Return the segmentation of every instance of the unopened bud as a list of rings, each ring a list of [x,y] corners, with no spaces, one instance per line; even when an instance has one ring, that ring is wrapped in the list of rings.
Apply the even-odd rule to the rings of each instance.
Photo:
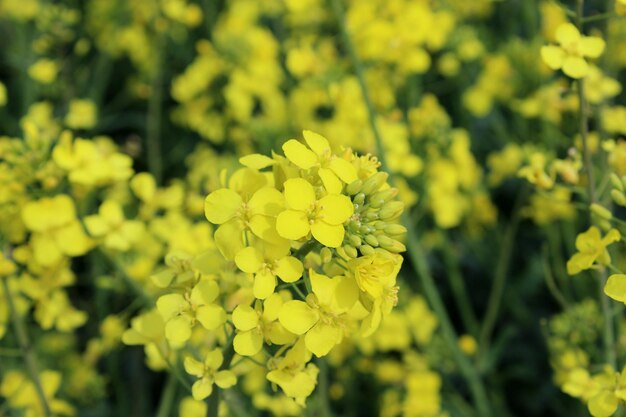
[[[375,247],[379,246],[379,243],[377,239],[374,235],[368,234],[370,235],[365,236],[365,240],[370,246]]]
[[[388,235],[394,236],[404,234],[408,231],[407,230],[403,225],[399,224],[387,224],[384,229],[384,232]]]
[[[348,237],[348,240],[349,242],[352,246],[357,247],[361,246],[362,242],[361,238],[359,236],[352,234],[351,233]]]
[[[362,245],[360,248],[360,250],[363,255],[370,255],[374,253],[375,253],[375,249],[372,246],[368,245]]]
[[[387,203],[380,209],[379,216],[382,220],[386,220],[394,218],[398,216],[403,212],[404,206],[403,202],[399,201],[392,201]]]
[[[348,184],[346,188],[346,192],[351,196],[356,194],[360,192],[363,184],[363,180],[358,179]]]
[[[361,192],[360,192],[353,198],[353,202],[354,204],[358,204],[359,207],[364,205],[365,199],[365,194]]]
[[[590,207],[591,212],[595,214],[599,217],[606,220],[611,220],[613,216],[612,215],[611,211],[604,207],[596,203],[592,203]]]
[[[610,194],[612,198],[615,203],[621,206],[626,206],[626,198],[624,195],[624,193],[616,189],[612,189]]]
[[[344,245],[343,248],[343,249],[348,256],[352,258],[356,258],[358,257],[358,253],[356,249],[352,246],[348,245]]]
[[[624,185],[618,176],[614,173],[612,173],[610,177],[611,182],[614,188],[618,189],[618,190],[623,192],[624,190]]]
[[[387,180],[388,174],[384,172],[379,172],[369,177],[364,183],[361,190],[364,194],[368,195],[379,189]]]

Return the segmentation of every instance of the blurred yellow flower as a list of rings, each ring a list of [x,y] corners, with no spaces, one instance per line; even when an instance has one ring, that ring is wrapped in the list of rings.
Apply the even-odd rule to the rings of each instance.
[[[551,69],[556,70],[562,69],[565,74],[573,78],[577,79],[585,77],[589,72],[589,66],[585,58],[598,58],[603,52],[605,48],[605,43],[603,39],[595,36],[583,36],[573,24],[569,23],[565,23],[558,27],[556,34],[556,40],[559,45],[553,45],[543,46],[541,50],[541,55],[544,61]]]

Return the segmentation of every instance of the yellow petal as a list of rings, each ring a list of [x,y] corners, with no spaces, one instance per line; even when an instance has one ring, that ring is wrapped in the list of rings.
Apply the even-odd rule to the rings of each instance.
[[[315,326],[308,331],[305,337],[305,342],[306,346],[315,356],[320,357],[327,355],[334,346],[341,342],[343,333],[339,328],[319,322]]]
[[[263,344],[263,338],[259,331],[245,331],[243,332],[238,332],[233,341],[233,345],[234,349],[239,355],[246,356],[253,356],[260,352],[262,348]]]
[[[191,323],[189,319],[185,316],[177,316],[168,321],[165,326],[165,335],[168,340],[175,345],[180,345],[187,341],[191,336]]]
[[[249,220],[248,225],[253,234],[265,241],[274,244],[283,244],[288,243],[285,239],[279,235],[276,229],[276,219],[277,218],[263,215],[254,215]]]
[[[334,225],[343,224],[354,212],[354,207],[351,201],[347,196],[341,195],[327,195],[319,200],[320,209],[323,214],[323,221],[329,224]]]
[[[208,330],[214,330],[226,322],[226,314],[224,310],[221,306],[214,304],[199,306],[196,311],[196,317],[203,327]]]
[[[216,299],[219,294],[219,287],[216,281],[210,280],[205,279],[196,284],[192,290],[190,298],[193,303],[197,305],[203,305],[212,303]]]
[[[567,56],[564,61],[562,69],[564,73],[572,78],[577,79],[581,78],[587,75],[589,68],[588,64],[583,58],[572,56]]]
[[[303,130],[303,136],[307,144],[318,156],[322,156],[326,153],[330,153],[330,146],[328,140],[320,134],[313,132],[309,130]]]
[[[334,311],[338,313],[341,312],[347,312],[352,308],[358,299],[359,295],[359,289],[353,277],[342,277],[340,278],[334,278],[340,280],[336,286],[334,292]]]
[[[105,220],[101,216],[97,215],[91,215],[84,218],[85,225],[89,234],[95,237],[99,237],[105,235],[109,230],[109,226]]]
[[[579,42],[581,37],[580,33],[576,26],[570,23],[564,23],[559,26],[556,31],[555,36],[558,43],[562,45],[566,44],[570,44]]]
[[[318,163],[317,155],[306,147],[305,145],[294,139],[291,139],[283,144],[282,148],[284,153],[288,160],[295,164],[297,166],[302,169],[309,169]]]
[[[223,362],[223,355],[222,351],[218,348],[216,348],[209,352],[206,356],[204,362],[205,366],[209,368],[214,370],[219,369]]]
[[[284,186],[284,193],[287,204],[290,209],[301,211],[307,210],[315,202],[316,198],[315,192],[313,187],[307,180],[300,178],[295,178],[285,181]]]
[[[156,182],[154,178],[151,174],[147,173],[139,173],[132,178],[130,182],[130,187],[135,195],[142,201],[146,202],[152,200],[156,192],[157,187]]]
[[[168,320],[174,316],[180,313],[185,303],[184,297],[180,294],[167,294],[158,298],[156,303],[157,309],[163,318],[164,320]]]
[[[277,320],[281,308],[283,304],[282,296],[278,293],[274,293],[264,300],[263,305],[263,313],[262,315],[265,320],[269,322],[272,321]]]
[[[122,223],[125,219],[124,214],[122,208],[119,203],[112,200],[107,200],[99,207],[99,213],[109,224],[116,225]]]
[[[204,366],[203,362],[201,362],[187,355],[184,360],[184,367],[186,372],[191,375],[198,377],[202,377],[204,373]]]
[[[626,275],[622,274],[612,274],[608,279],[604,288],[604,291],[606,295],[615,300],[626,303]]]
[[[552,45],[547,46],[543,46],[541,49],[541,56],[545,64],[550,68],[554,70],[559,70],[563,65],[564,60],[566,56],[565,52],[562,48]]]
[[[261,154],[251,154],[240,158],[239,161],[242,165],[253,169],[260,170],[275,164],[276,162],[271,158]]]
[[[242,237],[242,231],[237,220],[234,219],[223,224],[218,227],[215,233],[214,238],[216,245],[222,255],[228,260],[232,260],[240,250],[244,248],[244,245]]]
[[[240,270],[247,273],[256,273],[260,269],[264,262],[263,256],[259,250],[254,247],[246,247],[237,253],[235,257],[235,263]]]
[[[240,331],[246,331],[250,330],[254,328],[258,325],[259,319],[258,313],[255,309],[248,305],[240,304],[234,310],[232,314],[232,318],[234,326]]]
[[[229,388],[235,385],[237,381],[236,376],[232,371],[226,370],[216,372],[215,377],[215,384],[219,386],[220,388],[224,389]]]
[[[344,159],[340,158],[336,158],[330,161],[330,168],[344,183],[349,184],[357,179],[357,173],[355,167],[351,163]]]
[[[319,315],[317,311],[308,306],[305,302],[297,300],[292,300],[283,304],[279,314],[279,321],[286,329],[295,334],[301,335],[307,332],[319,319]]]
[[[42,234],[36,233],[31,238],[31,244],[33,248],[33,254],[36,261],[43,266],[47,266],[55,264],[61,260],[62,254],[54,240],[49,234]]]
[[[328,306],[332,304],[334,299],[336,286],[339,281],[322,274],[317,273],[313,269],[309,269],[309,276],[313,293],[316,295],[321,305]]]
[[[254,280],[253,289],[253,293],[255,297],[262,300],[268,297],[273,293],[276,286],[276,277],[272,273],[265,271],[256,274]]]
[[[210,396],[213,390],[212,381],[207,378],[202,378],[194,383],[192,387],[192,395],[195,400],[201,401]]]
[[[208,195],[205,201],[205,215],[209,222],[216,224],[222,224],[228,221],[237,215],[237,211],[241,208],[242,204],[241,196],[231,189],[223,188],[218,190],[217,190]]]
[[[609,417],[613,415],[616,411],[618,407],[618,399],[613,392],[607,391],[601,391],[601,392],[592,397],[587,404],[589,409],[590,414],[594,417]]]
[[[331,248],[336,248],[340,246],[343,241],[345,232],[343,225],[331,225],[322,221],[317,221],[310,226],[313,237],[318,241],[324,245]]]
[[[248,203],[249,210],[249,215],[252,216],[258,214],[273,216],[278,215],[284,208],[285,199],[279,191],[272,187],[264,187],[254,193]]]
[[[57,230],[54,233],[54,238],[60,250],[65,254],[71,256],[79,256],[85,254],[91,247],[91,241],[87,236],[84,231],[81,224],[76,220]]]
[[[581,41],[580,46],[581,52],[584,56],[592,58],[598,58],[604,51],[606,44],[602,38],[593,36],[584,37]]]
[[[285,282],[294,282],[298,280],[302,275],[303,271],[303,265],[301,261],[294,257],[287,256],[278,260],[274,269],[274,273],[279,277]]]
[[[317,171],[327,192],[331,194],[337,194],[341,193],[342,188],[343,184],[331,169],[325,168],[321,168]]]
[[[276,220],[276,227],[279,235],[286,239],[297,240],[306,236],[310,230],[310,226],[306,215],[303,211],[287,210],[279,214]]]

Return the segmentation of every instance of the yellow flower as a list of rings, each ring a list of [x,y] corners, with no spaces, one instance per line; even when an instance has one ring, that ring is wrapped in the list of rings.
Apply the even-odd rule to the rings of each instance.
[[[59,69],[57,63],[53,60],[45,58],[41,58],[28,68],[28,72],[29,76],[36,81],[43,84],[49,84],[53,82],[56,78]]]
[[[279,321],[289,331],[297,335],[304,335],[306,348],[318,357],[325,356],[337,344],[341,342],[349,320],[348,312],[356,303],[359,293],[358,287],[353,278],[342,276],[331,278],[309,270],[312,292],[307,296],[306,301],[294,300],[284,303],[279,314]]]
[[[154,343],[159,344],[164,338],[164,322],[160,313],[155,309],[137,316],[131,320],[131,328],[126,330],[122,336],[122,341],[127,345],[146,345]]]
[[[26,203],[22,210],[22,219],[27,229],[32,232],[31,243],[35,260],[42,265],[47,266],[53,265],[61,260],[63,255],[78,256],[85,254],[91,247],[91,242],[84,232],[82,227],[76,217],[76,212],[73,200],[67,195],[61,194],[51,198],[44,198]]]
[[[197,321],[207,330],[215,330],[226,321],[226,313],[221,306],[213,303],[219,295],[219,286],[215,281],[207,280],[201,280],[191,290],[182,294],[174,293],[161,296],[156,302],[157,308],[165,323],[165,337],[175,346],[182,346],[191,336],[191,332]]]
[[[254,296],[259,299],[265,299],[273,293],[277,283],[276,276],[280,277],[285,282],[295,282],[302,276],[303,270],[303,265],[298,259],[289,255],[290,251],[289,244],[281,245],[273,245],[265,243],[256,247],[247,247],[238,252],[235,258],[235,262],[239,269],[247,273],[254,274],[254,287],[253,285]]]
[[[621,238],[620,232],[613,228],[603,238],[600,231],[597,227],[592,226],[585,232],[578,235],[575,244],[578,251],[567,261],[567,268],[568,274],[573,275],[590,268],[596,262],[603,265],[608,265],[611,261],[610,255],[606,249],[608,245],[617,241]]]
[[[2,107],[6,105],[7,101],[7,92],[6,87],[1,81],[0,83],[0,107]]]
[[[0,393],[8,402],[11,407],[28,410],[23,415],[34,416],[41,416],[45,415],[42,403],[38,394],[37,388],[30,378],[18,371],[14,370],[10,370],[5,373],[0,386]],[[55,397],[61,386],[62,378],[62,373],[51,370],[44,370],[39,373],[39,379],[43,390],[43,394],[53,415],[65,415],[67,416],[75,414],[74,408],[66,402]]]
[[[70,101],[68,113],[65,118],[65,123],[69,128],[76,129],[89,129],[95,126],[97,121],[97,109],[95,104],[93,101],[85,99],[75,99]]]
[[[145,231],[145,226],[141,221],[135,220],[126,220],[122,208],[119,203],[113,200],[107,200],[99,207],[99,214],[87,216],[84,220],[87,229],[91,236],[103,239],[104,246],[107,248],[124,252],[129,250],[131,246],[139,242]]]
[[[359,288],[375,299],[381,299],[385,289],[391,285],[395,285],[396,277],[402,264],[402,257],[399,255],[391,254],[384,252],[375,252],[374,254],[359,257],[348,262],[348,270],[352,273]]]
[[[622,302],[626,304],[626,275],[622,274],[612,274],[608,279],[604,288],[605,294],[614,300]]]
[[[335,248],[340,246],[344,238],[345,232],[343,224],[355,212],[351,201],[347,196],[335,194],[329,194],[317,200],[313,186],[307,180],[300,178],[288,179],[284,184],[284,194],[288,209],[279,214],[276,221],[277,232],[283,237],[292,240],[298,240],[305,237],[311,232],[314,238],[325,246]]]
[[[203,362],[198,361],[190,357],[186,357],[184,361],[184,368],[189,374],[200,378],[192,385],[192,394],[194,399],[199,401],[204,399],[211,395],[214,383],[219,387],[224,389],[229,388],[235,385],[237,381],[236,376],[231,370],[219,370],[223,362],[223,355],[220,349],[214,349],[207,354]]]
[[[305,345],[305,341],[301,338],[282,358],[274,358],[269,361],[268,366],[270,370],[267,375],[268,380],[278,385],[288,397],[294,398],[297,404],[304,406],[305,399],[310,396],[315,388],[317,381],[318,369],[314,364],[308,363],[311,358],[311,354]]]
[[[556,70],[562,69],[565,74],[576,79],[585,77],[589,71],[589,66],[585,58],[598,58],[603,52],[605,47],[605,43],[603,39],[598,37],[581,35],[578,29],[572,23],[565,23],[558,27],[556,34],[556,40],[559,46],[553,45],[543,46],[541,50],[541,55],[543,60],[551,69]]]
[[[287,159],[303,170],[308,170],[314,168],[318,168],[317,173],[321,179],[328,193],[339,194],[344,183],[348,184],[357,179],[356,170],[352,164],[346,160],[337,156],[332,153],[328,140],[322,136],[306,129],[302,134],[309,148],[293,138],[283,144],[282,148]]]
[[[259,302],[256,308],[243,304],[236,307],[232,314],[233,323],[237,329],[237,333],[233,341],[234,351],[243,356],[253,356],[259,352],[262,348],[264,339],[274,344],[283,345],[294,341],[295,337],[292,333],[288,332],[278,321],[278,316],[283,304],[283,299],[280,294],[274,293],[264,300],[262,310]]]
[[[221,188],[208,195],[205,201],[205,215],[209,222],[219,225],[214,236],[217,245],[225,258],[232,259],[244,247],[242,233],[249,231],[258,238],[272,243],[281,243],[281,237],[276,233],[275,218],[283,209],[284,205],[283,195],[273,187],[262,187],[248,196],[243,193],[239,193],[230,188]]]

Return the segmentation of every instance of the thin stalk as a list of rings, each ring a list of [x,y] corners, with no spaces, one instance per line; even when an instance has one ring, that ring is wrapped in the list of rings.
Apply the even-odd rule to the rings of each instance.
[[[588,143],[588,105],[585,93],[585,82],[583,77],[578,80],[578,89],[580,120],[580,132],[582,140],[583,150],[583,162],[587,177],[587,185],[588,201],[590,205],[599,201],[596,193],[592,159]],[[615,336],[614,323],[611,314],[609,300],[603,293],[603,289],[607,279],[606,269],[595,273],[598,278],[599,288],[599,293],[604,319],[603,339],[605,350],[606,361],[615,369],[617,365],[615,347]],[[578,28],[582,33],[584,19],[584,0],[578,0],[577,5],[577,13],[576,20]],[[590,211],[590,221],[593,221]]]
[[[14,300],[6,278],[1,279],[12,323],[15,333],[26,367],[28,373],[34,385],[36,394],[38,396],[42,406],[44,417],[51,417],[51,411],[40,379],[38,362],[36,354],[32,348],[26,328],[15,306]]]
[[[446,267],[447,274],[452,292],[454,298],[462,320],[467,332],[474,336],[478,336],[479,326],[474,310],[467,295],[468,293],[460,268],[457,257],[451,250],[452,244],[444,234],[445,243],[442,246],[444,263]]]
[[[498,316],[505,287],[507,274],[510,261],[520,220],[520,207],[525,198],[526,193],[523,189],[518,195],[515,204],[512,217],[507,226],[495,270],[493,283],[489,297],[486,311],[481,330],[479,344],[482,354],[488,351],[491,336],[495,327]]]
[[[165,386],[162,393],[161,398],[157,412],[156,417],[166,417],[170,416],[176,395],[176,390],[178,382],[174,374],[170,373],[167,378]]]
[[[330,417],[333,415],[331,410],[328,392],[329,390],[329,371],[328,364],[326,358],[319,358],[319,360],[317,361],[319,369],[319,381],[317,389],[318,390],[319,410],[319,416],[324,417]]]
[[[402,218],[403,223],[407,228],[407,252],[422,284],[426,296],[439,320],[443,335],[451,349],[461,372],[468,384],[475,404],[482,417],[492,416],[487,396],[483,383],[476,369],[460,349],[457,336],[429,269],[427,258],[421,246],[419,239],[415,233],[415,226],[408,213],[404,212]],[[385,153],[380,132],[376,120],[376,113],[366,85],[361,63],[353,47],[350,36],[346,28],[343,7],[339,0],[330,0],[347,50],[359,83],[365,104],[367,108],[371,127],[379,160],[382,164],[386,165]]]
[[[213,390],[211,394],[207,399],[207,412],[206,417],[218,417],[219,413],[219,405],[221,394],[221,389],[216,385],[214,385]],[[228,340],[226,348],[224,352],[224,359],[222,364],[219,370],[223,370],[229,368],[235,353],[233,345],[233,336]]]
[[[163,75],[162,64],[164,60],[165,43],[162,35],[157,34],[156,48],[155,48],[157,56],[156,62],[155,73],[152,79],[150,97],[149,96],[146,124],[146,147],[148,167],[150,172],[154,177],[157,183],[160,184],[162,180],[163,168],[161,138],[161,126],[163,99]]]

